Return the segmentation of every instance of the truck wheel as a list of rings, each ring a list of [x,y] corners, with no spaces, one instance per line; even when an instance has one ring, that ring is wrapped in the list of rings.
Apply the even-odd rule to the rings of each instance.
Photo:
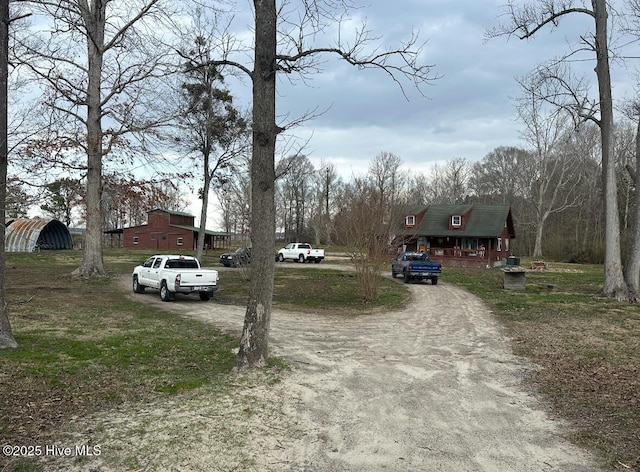
[[[392,269],[391,274],[392,278],[396,278],[397,277],[397,273]]]
[[[403,280],[405,284],[409,283],[411,279],[410,275],[406,272],[404,272],[403,275]]]
[[[432,277],[431,280],[432,285],[437,285],[438,281],[438,277]]]
[[[199,292],[199,294],[200,300],[205,301],[207,301],[211,299],[211,295],[210,292]]]
[[[303,254],[300,254],[298,258],[298,262],[303,263],[305,262],[305,259]]]
[[[172,301],[174,300],[174,295],[173,293],[169,291],[167,286],[166,281],[162,281],[160,289],[160,294],[161,300],[165,302]]]
[[[321,259],[315,259],[314,262],[315,263],[317,264],[321,262]]]
[[[144,293],[145,289],[145,287],[139,284],[138,278],[137,274],[136,276],[133,276],[133,289],[134,293]]]
[[[285,259],[283,254],[279,254],[278,257],[278,261],[280,262],[284,262]]]

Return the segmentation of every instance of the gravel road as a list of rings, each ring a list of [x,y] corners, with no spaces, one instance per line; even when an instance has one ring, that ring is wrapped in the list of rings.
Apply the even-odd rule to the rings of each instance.
[[[54,438],[59,442],[101,445],[99,457],[43,457],[44,471],[238,471],[372,472],[383,471],[588,472],[600,470],[594,458],[565,439],[568,432],[566,424],[550,417],[543,403],[522,383],[523,376],[536,366],[512,354],[509,340],[482,301],[444,280],[435,286],[423,282],[409,285],[413,300],[406,309],[382,314],[343,317],[275,311],[272,316],[271,351],[287,360],[293,368],[278,383],[271,382],[268,371],[249,372],[232,379],[233,388],[226,392],[213,386],[121,405],[73,421]],[[245,310],[179,295],[174,303],[162,303],[156,291],[132,295],[129,277],[121,282],[131,298],[164,308],[168,316],[183,315],[240,334]]]
[[[288,360],[294,370],[276,387],[277,410],[287,418],[288,427],[273,429],[255,426],[258,442],[264,449],[255,456],[260,470],[327,471],[547,471],[580,472],[600,470],[590,455],[564,439],[568,427],[560,421],[551,419],[544,406],[522,382],[523,375],[534,366],[512,354],[509,340],[481,300],[443,280],[436,287],[426,283],[410,284],[413,302],[403,311],[349,318],[277,312],[272,315],[272,351]],[[184,299],[169,305],[173,310],[236,332],[241,328],[245,309],[198,302],[188,302]],[[156,293],[138,296],[156,299]]]

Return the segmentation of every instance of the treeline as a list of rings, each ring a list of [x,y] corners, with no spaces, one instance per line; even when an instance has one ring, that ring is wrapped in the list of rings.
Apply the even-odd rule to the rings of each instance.
[[[412,171],[411,166],[394,153],[382,152],[371,159],[366,174],[345,179],[331,162],[323,162],[316,168],[305,155],[294,155],[281,160],[278,165],[276,193],[277,229],[286,241],[308,241],[320,245],[344,245],[348,243],[351,213],[347,209],[354,206],[363,193],[377,194],[382,200],[371,200],[371,206],[383,204],[389,208],[371,208],[372,213],[386,211],[392,215],[391,207],[409,205],[495,203],[511,205],[516,224],[517,235],[513,248],[514,253],[523,256],[542,257],[554,260],[601,263],[604,256],[604,242],[602,180],[598,129],[594,126],[585,126],[579,131],[565,130],[554,146],[543,153],[517,147],[498,147],[477,162],[456,158],[433,164],[427,173]],[[636,205],[635,188],[629,171],[635,164],[635,131],[632,124],[618,128],[616,135],[616,159],[618,166],[620,228],[626,252],[632,224],[633,209]],[[249,233],[250,198],[247,168],[239,167],[239,171],[225,182],[218,191],[223,216],[222,221],[225,230],[235,234]]]

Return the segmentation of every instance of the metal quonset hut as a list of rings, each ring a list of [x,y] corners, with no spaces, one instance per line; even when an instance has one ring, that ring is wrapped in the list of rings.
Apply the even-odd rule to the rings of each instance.
[[[32,219],[18,218],[20,219],[8,220],[6,224],[5,247],[5,252],[31,252],[38,249],[43,250],[52,250],[73,249],[73,241],[68,229],[62,222],[52,219]]]

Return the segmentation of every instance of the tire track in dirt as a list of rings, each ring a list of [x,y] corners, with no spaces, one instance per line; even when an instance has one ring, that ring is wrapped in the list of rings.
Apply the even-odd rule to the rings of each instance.
[[[257,457],[260,470],[329,471],[415,470],[420,471],[599,471],[590,455],[562,438],[567,426],[549,418],[542,405],[522,384],[522,376],[534,366],[512,354],[509,343],[489,311],[478,298],[447,282],[434,286],[423,283],[409,285],[414,299],[406,309],[395,312],[346,318],[274,311],[271,324],[271,345],[273,353],[285,357],[293,366],[293,371],[275,389],[274,398],[282,415],[288,415],[293,428],[270,431],[258,441],[264,449]],[[244,317],[244,308],[181,301],[170,305],[171,310],[239,332]]]

